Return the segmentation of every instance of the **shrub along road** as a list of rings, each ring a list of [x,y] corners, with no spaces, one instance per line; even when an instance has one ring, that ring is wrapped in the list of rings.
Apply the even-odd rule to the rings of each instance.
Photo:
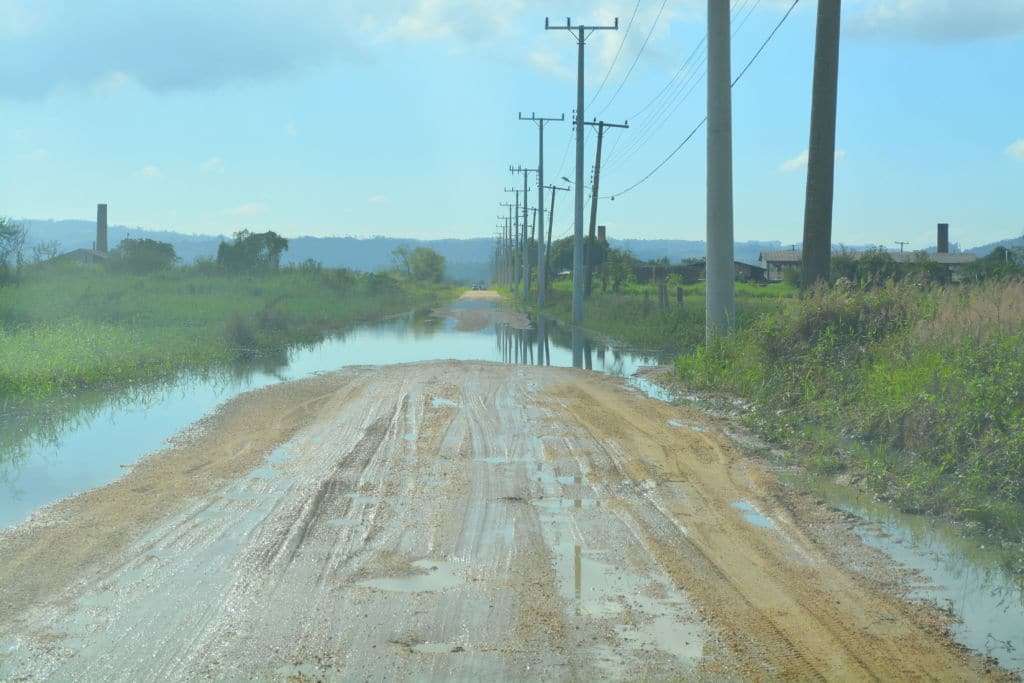
[[[651,400],[611,378],[576,370],[464,362],[436,362],[344,370],[238,397],[113,484],[60,503],[0,537],[0,677],[96,680],[321,678],[687,678],[966,679],[986,675],[985,662],[954,647],[945,635],[945,614],[900,600],[901,577],[876,554],[860,545],[841,517],[778,487],[772,475],[737,450],[718,425],[692,410]]]

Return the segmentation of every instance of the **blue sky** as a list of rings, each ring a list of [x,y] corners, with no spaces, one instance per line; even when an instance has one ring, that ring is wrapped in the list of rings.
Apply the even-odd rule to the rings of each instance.
[[[536,126],[516,120],[517,111],[569,115],[574,105],[575,48],[567,34],[542,30],[545,16],[595,22],[620,17],[620,31],[596,34],[587,46],[588,115],[632,122],[630,131],[608,133],[601,194],[627,188],[654,167],[704,116],[706,85],[686,68],[661,99],[656,98],[704,36],[704,0],[567,0],[563,2],[459,0],[138,1],[0,0],[0,157],[0,214],[35,218],[91,218],[96,202],[108,202],[113,223],[200,233],[227,233],[242,227],[276,230],[287,235],[396,235],[426,238],[491,235],[511,164],[536,165]],[[951,222],[951,240],[971,245],[1024,233],[1024,0],[846,0],[843,12],[834,236],[835,242],[931,245],[937,221]],[[803,0],[733,93],[736,238],[797,242],[801,234],[816,2]],[[599,218],[616,237],[703,239],[705,140],[700,132],[652,179],[614,202],[602,201]],[[734,72],[748,60],[789,5],[790,0],[734,0]],[[547,179],[572,176],[571,125],[553,123],[547,128]],[[562,193],[556,206],[555,237],[570,230],[571,199]]]

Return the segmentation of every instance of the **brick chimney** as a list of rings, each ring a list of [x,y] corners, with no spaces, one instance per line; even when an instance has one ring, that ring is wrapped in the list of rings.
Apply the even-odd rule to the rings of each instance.
[[[95,250],[103,253],[108,253],[107,220],[107,204],[97,204],[97,211],[96,234],[96,239]]]
[[[597,230],[598,242],[606,242],[606,225],[597,225]]]
[[[949,254],[949,227],[948,223],[938,223],[937,230],[937,253],[942,254]]]

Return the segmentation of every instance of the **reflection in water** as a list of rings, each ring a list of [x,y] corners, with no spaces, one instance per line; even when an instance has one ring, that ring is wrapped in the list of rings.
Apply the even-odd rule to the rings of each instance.
[[[532,329],[518,330],[501,323],[485,330],[459,331],[453,318],[438,318],[426,310],[342,330],[319,343],[295,346],[212,369],[182,373],[170,381],[108,390],[93,390],[25,405],[4,405],[0,411],[0,528],[24,520],[34,510],[67,496],[111,482],[144,454],[160,449],[168,438],[238,394],[272,384],[354,365],[371,365],[443,359],[478,360],[523,364],[572,366],[572,340],[580,344],[581,359],[584,332],[573,333],[553,320],[539,319]],[[594,370],[620,375],[630,375],[641,365],[658,362],[658,357],[614,349],[614,363],[599,362]],[[587,341],[587,348],[606,349],[606,342]]]

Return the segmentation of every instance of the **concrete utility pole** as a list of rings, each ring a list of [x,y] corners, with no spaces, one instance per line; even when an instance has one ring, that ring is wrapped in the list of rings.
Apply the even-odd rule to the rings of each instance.
[[[592,188],[592,197],[588,239],[585,253],[586,257],[585,268],[586,272],[585,295],[589,297],[592,290],[592,280],[594,255],[592,248],[595,241],[595,235],[601,164],[604,128],[613,128],[628,129],[628,121],[618,124],[595,120],[584,125],[596,126],[598,130],[597,143],[594,170],[594,178]]]
[[[514,219],[513,223],[515,233],[513,243],[513,279],[514,277],[513,289],[517,288],[519,283],[518,264],[518,253],[520,241],[520,225],[519,198],[519,190],[512,188],[505,188],[504,192],[510,192],[515,194],[514,212]]]
[[[509,213],[507,218],[508,234],[508,248],[506,257],[508,261],[508,285],[511,288],[514,275],[514,250],[512,232],[514,224],[513,219],[513,212],[514,204],[504,202],[499,205],[508,208]]]
[[[523,286],[522,297],[524,302],[527,302],[530,289],[530,266],[528,250],[528,228],[529,224],[528,201],[529,184],[528,183],[528,175],[532,172],[536,173],[538,169],[530,169],[519,166],[515,167],[510,166],[509,170],[513,173],[522,173],[523,177],[523,202],[522,206],[523,218],[523,231],[522,252],[521,256],[522,260],[522,276]]]
[[[904,250],[904,246],[910,243],[911,242],[905,241],[894,241],[894,243],[899,245],[900,247],[900,251],[902,254]]]
[[[830,267],[835,155],[840,27],[840,0],[818,0],[810,132],[803,241],[802,266],[802,286],[806,288],[820,281],[829,279]]]
[[[539,232],[537,241],[538,285],[538,308],[542,308],[545,304],[546,284],[546,270],[542,265],[546,263],[545,254],[545,244],[543,230],[544,203],[543,199],[544,177],[544,131],[545,123],[551,121],[564,121],[564,114],[560,115],[557,119],[552,117],[538,117],[533,112],[528,118],[519,113],[519,120],[534,121],[538,123],[539,139],[539,152],[537,172],[538,190],[538,212],[541,218],[538,224]]]
[[[731,114],[730,4],[723,0],[708,0],[708,67],[707,203],[706,312],[706,339],[711,339],[732,329],[735,317],[734,288],[734,252]]]
[[[545,271],[549,269],[549,256],[551,248],[553,225],[553,221],[556,191],[569,191],[570,187],[560,187],[553,185],[543,187],[551,190],[551,204],[549,214],[549,219],[547,239],[547,244],[545,254],[544,267]]]
[[[574,239],[572,320],[576,325],[583,321],[583,296],[584,292],[583,271],[583,210],[584,126],[584,56],[586,39],[596,30],[618,30],[618,17],[612,26],[597,26],[573,25],[568,17],[564,26],[551,26],[547,17],[545,23],[545,30],[567,30],[578,40],[577,104],[575,114],[576,158],[575,191],[575,218]]]

